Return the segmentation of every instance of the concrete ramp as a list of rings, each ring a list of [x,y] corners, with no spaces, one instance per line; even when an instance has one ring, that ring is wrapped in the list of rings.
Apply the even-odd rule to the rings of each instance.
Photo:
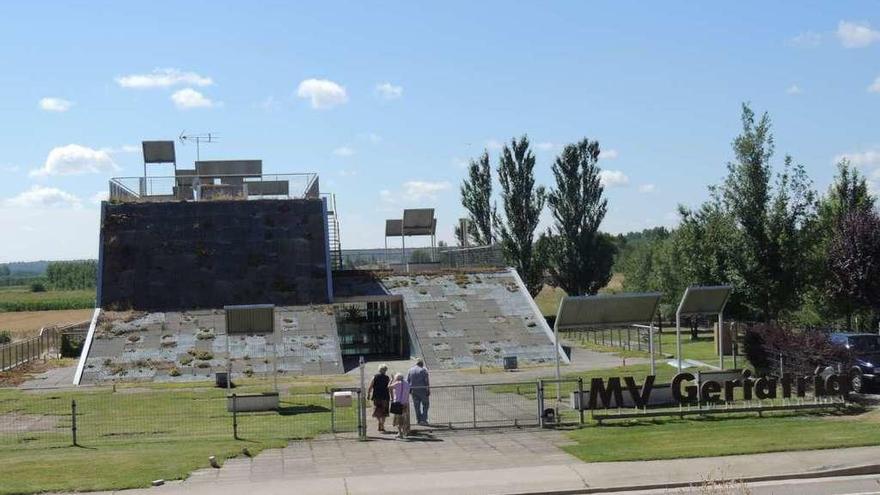
[[[224,310],[197,310],[181,312],[125,313],[105,312],[97,325],[83,369],[81,384],[109,381],[180,381],[211,380],[216,372],[227,371],[227,339]],[[309,375],[342,373],[343,369],[335,319],[331,305],[278,307],[275,313],[279,342],[277,349],[277,367],[280,374]],[[270,336],[254,335],[234,335],[230,337],[228,355],[233,361],[233,378],[247,376],[271,376],[274,360]]]
[[[514,269],[505,269],[496,271],[440,274],[388,275],[381,280],[389,292],[403,295],[411,336],[430,368],[464,368],[482,365],[501,366],[505,356],[516,356],[520,366],[555,362],[552,332]]]

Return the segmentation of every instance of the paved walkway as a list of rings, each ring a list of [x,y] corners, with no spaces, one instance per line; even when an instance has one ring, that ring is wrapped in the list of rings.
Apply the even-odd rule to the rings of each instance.
[[[697,482],[706,479],[740,478],[819,473],[832,469],[877,464],[880,447],[876,447],[640,462],[584,463],[558,449],[569,441],[563,432],[540,430],[516,430],[501,432],[457,432],[405,441],[378,438],[367,442],[332,439],[293,443],[284,449],[267,450],[254,458],[231,459],[220,469],[201,469],[184,482],[173,482],[157,488],[120,492],[126,495],[194,495],[283,494],[298,493],[338,495],[454,494],[524,494]]]

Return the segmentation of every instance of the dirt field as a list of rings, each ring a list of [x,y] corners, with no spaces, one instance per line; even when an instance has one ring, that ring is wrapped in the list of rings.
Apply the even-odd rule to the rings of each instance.
[[[60,310],[44,311],[22,312],[0,312],[0,330],[8,330],[13,334],[13,338],[17,339],[36,334],[41,327],[56,324],[74,323],[89,320],[93,314],[93,309],[82,309],[80,310]]]

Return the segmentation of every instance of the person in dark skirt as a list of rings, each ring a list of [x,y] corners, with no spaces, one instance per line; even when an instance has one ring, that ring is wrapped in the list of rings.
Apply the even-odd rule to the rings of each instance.
[[[378,367],[378,373],[372,379],[368,388],[367,394],[368,400],[372,400],[374,406],[372,416],[378,420],[378,431],[385,432],[384,423],[389,414],[390,397],[388,387],[390,379],[387,375],[387,366],[383,364]]]

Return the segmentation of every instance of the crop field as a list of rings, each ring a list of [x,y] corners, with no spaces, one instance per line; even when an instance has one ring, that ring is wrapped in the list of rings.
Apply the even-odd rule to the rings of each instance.
[[[50,290],[42,292],[32,292],[28,286],[0,287],[0,312],[36,311],[57,310],[68,310],[93,308],[95,304],[95,290],[91,289],[85,290],[66,290],[62,291]]]

